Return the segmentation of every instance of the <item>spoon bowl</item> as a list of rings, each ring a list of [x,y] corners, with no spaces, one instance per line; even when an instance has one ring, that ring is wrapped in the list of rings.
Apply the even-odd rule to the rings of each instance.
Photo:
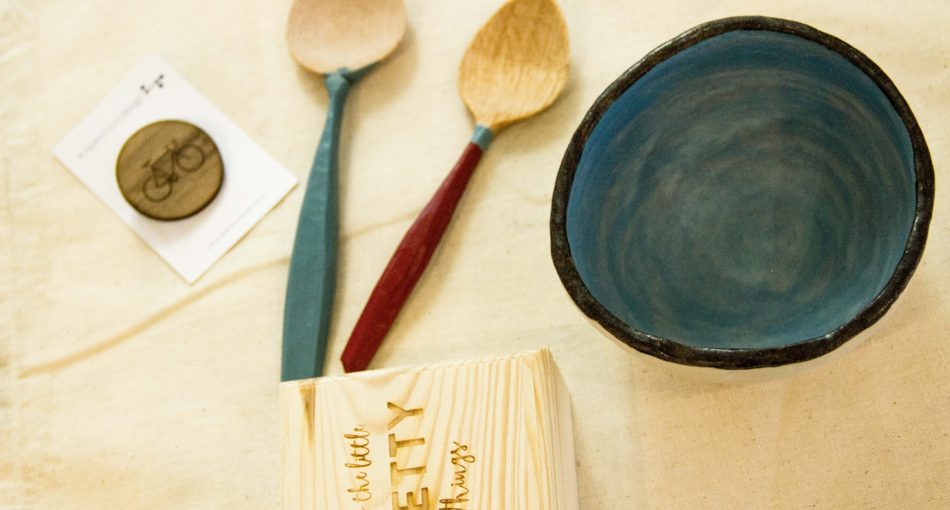
[[[295,0],[291,8],[286,35],[288,47],[292,56],[297,63],[315,73],[329,74],[343,68],[353,71],[366,67],[385,58],[396,48],[403,37],[407,26],[405,7],[402,0]]]
[[[461,62],[458,79],[459,94],[477,123],[486,127],[495,133],[514,122],[530,117],[552,104],[564,88],[569,74],[569,44],[566,24],[558,6],[552,0],[520,0],[507,3],[480,29],[469,46]],[[525,26],[537,26],[529,35],[518,28]]]

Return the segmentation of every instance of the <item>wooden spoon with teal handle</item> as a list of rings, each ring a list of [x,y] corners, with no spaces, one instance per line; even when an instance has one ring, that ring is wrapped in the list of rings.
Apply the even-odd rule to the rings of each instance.
[[[299,218],[290,265],[285,305],[281,377],[283,381],[315,377],[322,374],[331,321],[335,284],[338,235],[338,151],[344,103],[350,86],[376,62],[384,58],[396,48],[406,29],[405,7],[402,0],[294,0],[287,27],[287,40],[291,55],[301,66],[324,76],[329,98],[326,123],[308,179]]]
[[[428,264],[445,232],[468,182],[482,154],[495,135],[510,124],[535,114],[553,103],[566,84],[569,68],[569,49],[566,23],[554,0],[511,0],[500,8],[480,30],[470,44],[462,60],[458,80],[460,95],[476,122],[475,133],[460,159],[405,235],[376,285],[352,333],[341,358],[345,371],[365,370]]]

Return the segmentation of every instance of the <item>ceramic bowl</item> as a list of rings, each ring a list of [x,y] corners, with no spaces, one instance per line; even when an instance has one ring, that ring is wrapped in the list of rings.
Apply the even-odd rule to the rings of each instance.
[[[805,362],[832,352],[879,319],[906,286],[922,254],[931,217],[934,193],[933,170],[925,140],[908,105],[884,72],[862,53],[837,38],[797,22],[763,17],[741,17],[708,22],[659,47],[620,76],[596,101],[571,139],[557,178],[551,217],[552,255],[560,278],[577,306],[616,339],[638,351],[672,363],[720,369],[755,369]]]

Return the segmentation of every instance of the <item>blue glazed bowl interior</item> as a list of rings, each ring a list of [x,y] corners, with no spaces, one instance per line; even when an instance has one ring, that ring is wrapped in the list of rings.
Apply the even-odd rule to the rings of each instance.
[[[609,106],[588,137],[574,175],[566,217],[567,238],[577,271],[592,296],[621,321],[642,332],[692,346],[733,349],[780,347],[827,334],[852,319],[886,286],[903,254],[914,219],[916,205],[914,155],[907,129],[885,94],[864,72],[839,54],[803,37],[771,31],[741,30],[719,34],[683,49],[646,72]]]

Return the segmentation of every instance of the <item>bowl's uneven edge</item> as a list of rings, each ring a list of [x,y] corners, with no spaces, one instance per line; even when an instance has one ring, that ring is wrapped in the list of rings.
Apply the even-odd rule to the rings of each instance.
[[[627,70],[598,97],[573,135],[561,163],[555,185],[550,223],[552,259],[558,274],[569,295],[582,312],[623,343],[641,352],[663,360],[684,365],[734,370],[772,367],[808,361],[833,351],[880,319],[907,285],[919,262],[926,242],[934,202],[934,174],[928,147],[916,120],[908,105],[887,75],[865,55],[842,40],[799,22],[760,16],[744,16],[720,19],[702,24],[661,45]],[[916,180],[916,206],[913,224],[902,256],[894,272],[881,292],[860,312],[840,327],[824,335],[781,347],[758,349],[727,349],[694,347],[645,333],[629,326],[611,313],[592,296],[577,272],[570,250],[566,225],[567,210],[575,172],[588,137],[612,103],[636,81],[659,63],[693,45],[715,36],[738,30],[761,30],[791,34],[820,44],[846,58],[873,80],[890,101],[904,123],[912,143]]]

